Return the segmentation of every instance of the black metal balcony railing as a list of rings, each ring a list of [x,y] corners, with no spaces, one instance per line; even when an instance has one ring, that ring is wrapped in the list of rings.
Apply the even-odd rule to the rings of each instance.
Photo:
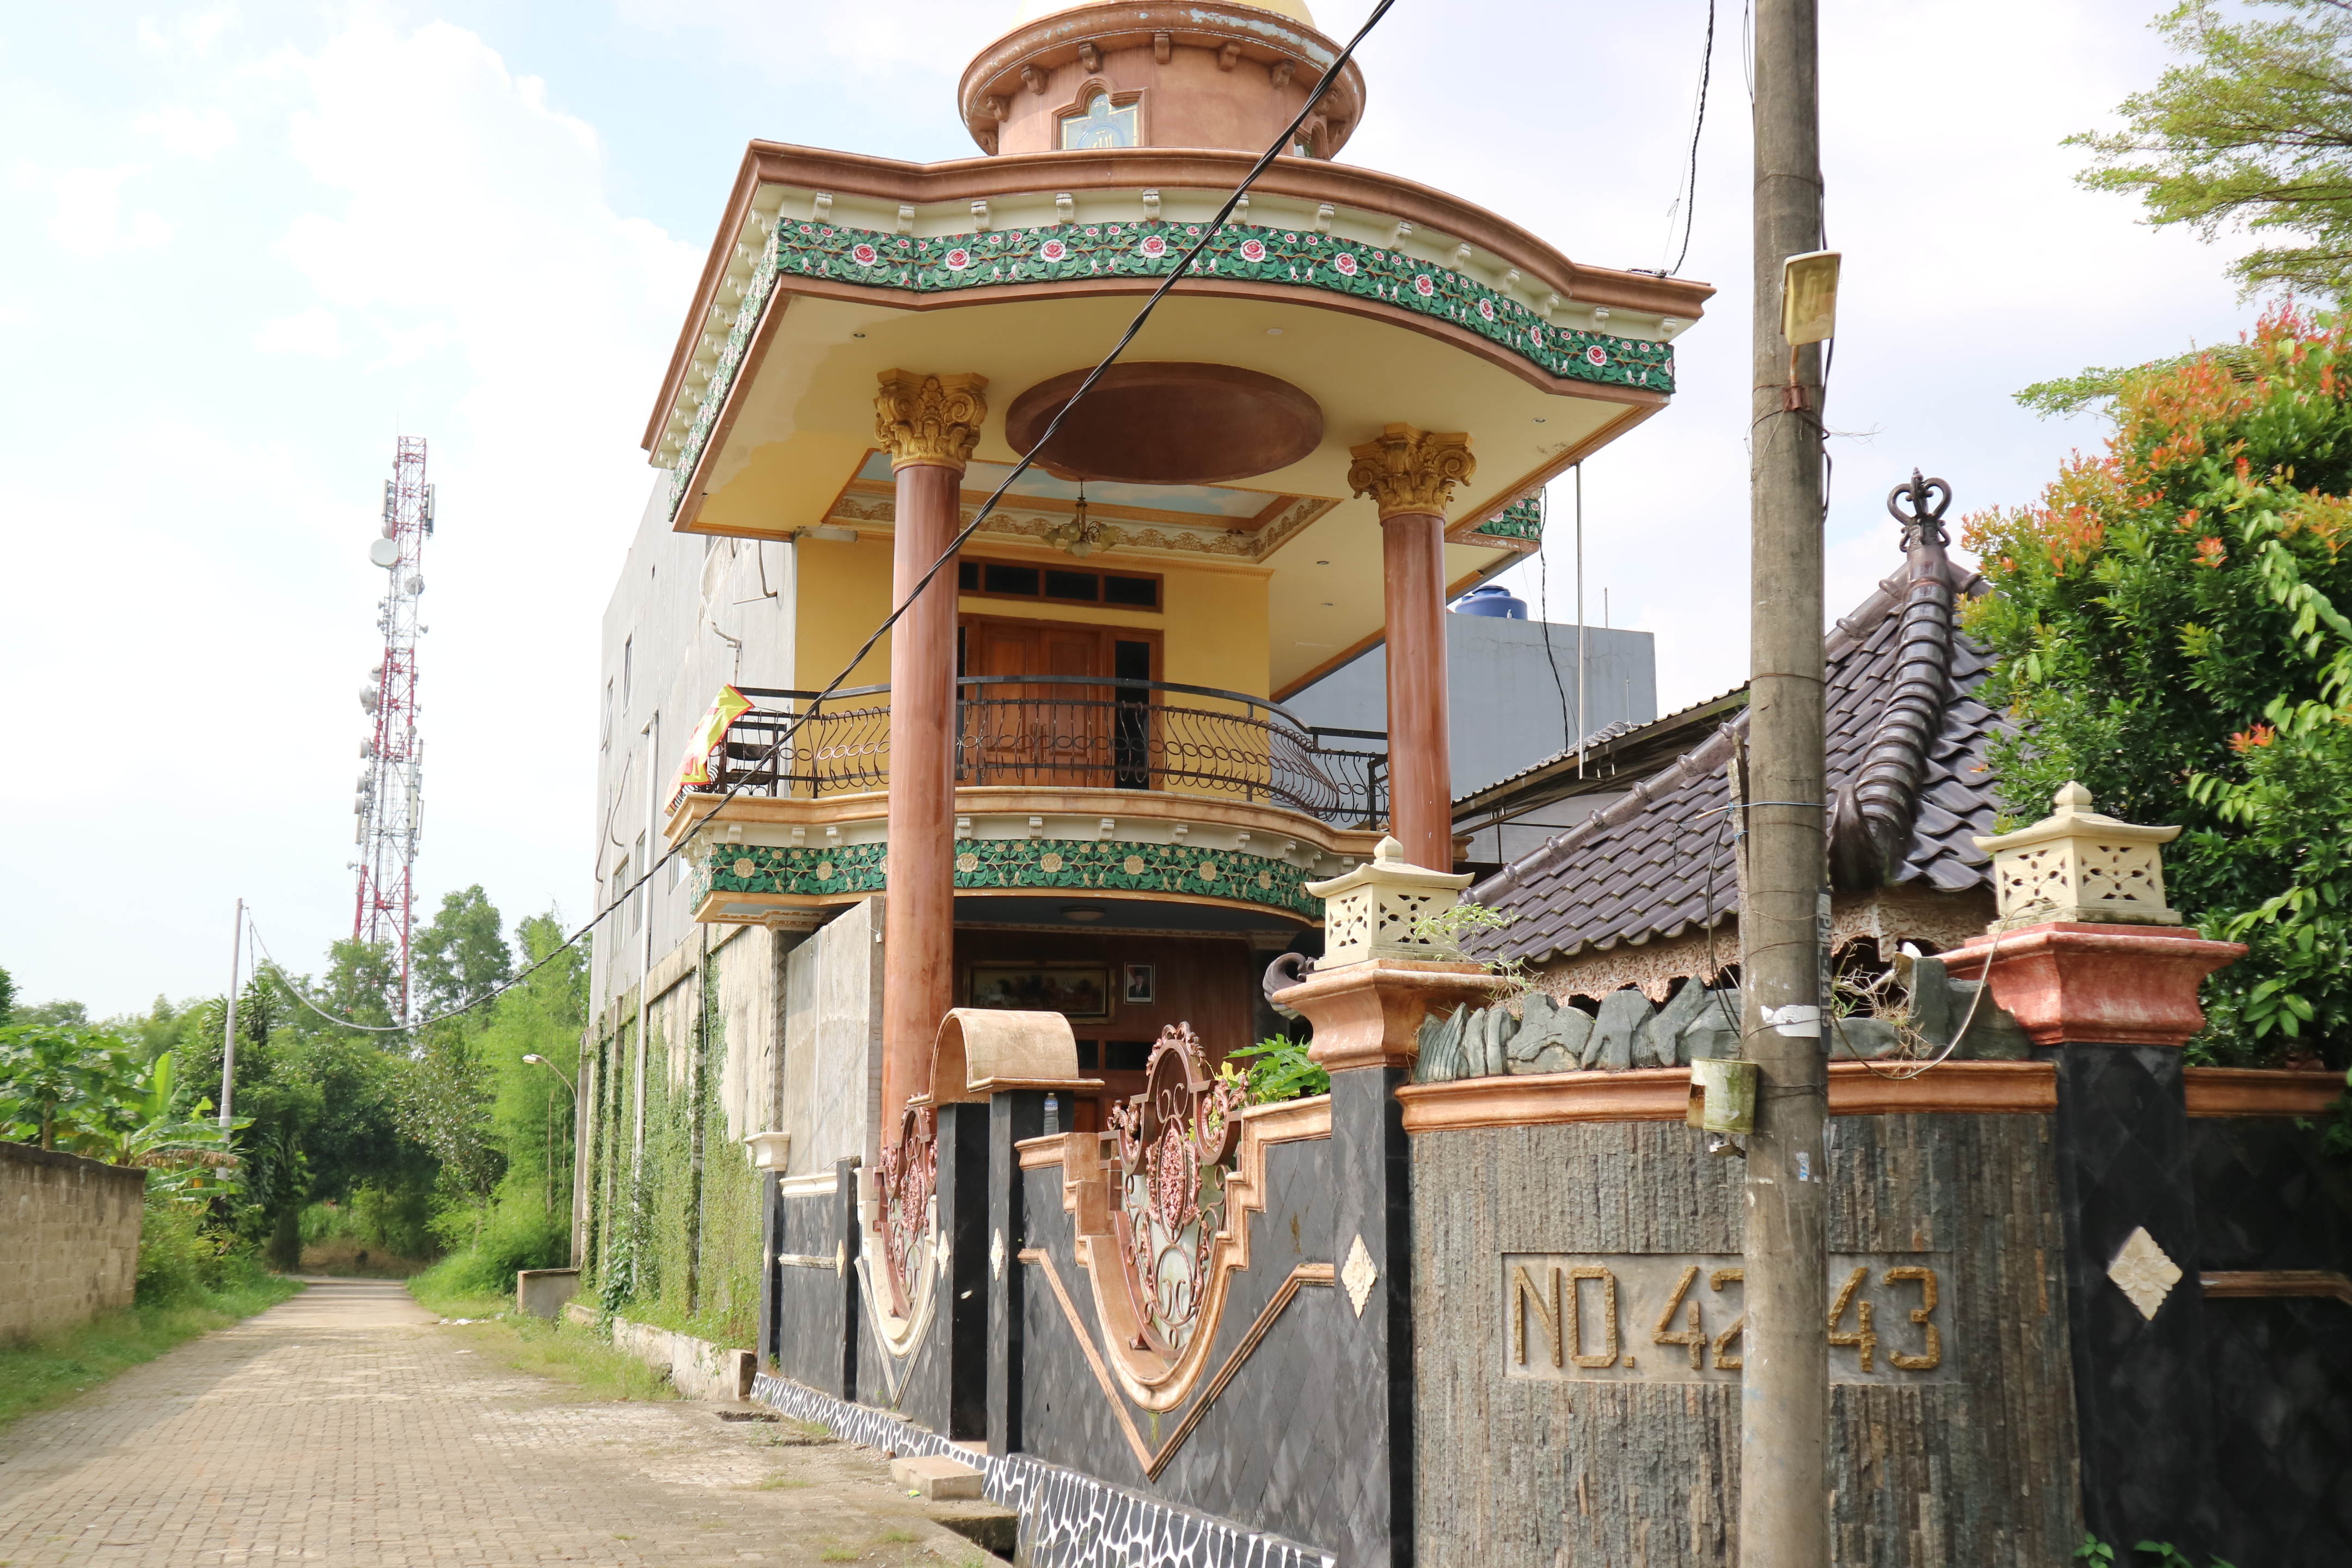
[[[958,784],[1130,789],[1210,795],[1286,806],[1338,826],[1374,826],[1388,814],[1384,733],[1309,727],[1269,701],[1225,690],[1156,681],[1099,677],[1011,676],[966,678],[958,680],[956,763]],[[819,710],[803,715],[814,691],[739,688],[761,705],[739,718],[711,760],[715,791],[741,784],[743,794],[808,798],[886,788],[888,781],[888,686],[870,686],[836,691]],[[1381,751],[1330,745],[1329,741],[1381,743]],[[798,718],[798,726],[779,748],[775,742]]]

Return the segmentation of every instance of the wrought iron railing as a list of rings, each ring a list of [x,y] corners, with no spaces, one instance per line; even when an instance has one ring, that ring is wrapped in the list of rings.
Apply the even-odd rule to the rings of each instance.
[[[963,678],[957,682],[956,773],[958,784],[1112,788],[1208,795],[1286,806],[1342,826],[1375,826],[1388,814],[1385,736],[1380,732],[1309,727],[1267,700],[1217,689],[1108,677],[1008,676]],[[743,794],[805,798],[884,789],[888,784],[888,687],[874,686],[839,690],[811,712],[815,692],[740,687],[759,705],[738,719],[711,760],[714,792],[741,784]]]

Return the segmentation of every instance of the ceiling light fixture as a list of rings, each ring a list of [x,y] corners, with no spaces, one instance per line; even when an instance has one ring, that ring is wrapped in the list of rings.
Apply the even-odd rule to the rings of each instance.
[[[1097,548],[1107,547],[1104,526],[1089,518],[1083,480],[1080,480],[1073,518],[1046,535],[1048,542],[1060,546],[1074,557],[1084,559]]]

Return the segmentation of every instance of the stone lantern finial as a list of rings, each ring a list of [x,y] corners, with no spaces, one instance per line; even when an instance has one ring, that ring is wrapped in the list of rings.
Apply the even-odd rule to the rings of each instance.
[[[1975,846],[1991,854],[1998,916],[1991,930],[2004,931],[2051,922],[2180,925],[2183,917],[2166,906],[2158,847],[2178,837],[2181,827],[2134,826],[2091,811],[2092,796],[2081,784],[2070,780],[2053,795],[2054,814],[2025,828],[2003,836],[1974,838]]]
[[[1472,875],[1437,872],[1404,862],[1401,842],[1388,836],[1376,846],[1373,860],[1329,881],[1307,884],[1307,892],[1326,901],[1326,952],[1317,966],[1319,972],[1377,959],[1457,963],[1464,956],[1452,935],[1426,929],[1426,921],[1455,907]]]

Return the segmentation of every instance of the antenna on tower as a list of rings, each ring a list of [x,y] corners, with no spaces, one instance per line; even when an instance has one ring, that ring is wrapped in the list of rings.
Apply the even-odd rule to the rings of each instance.
[[[381,536],[370,544],[368,559],[388,575],[378,620],[385,639],[383,656],[359,694],[361,705],[373,719],[373,736],[361,747],[363,764],[355,798],[356,838],[362,847],[353,940],[392,948],[397,960],[398,989],[394,1016],[404,1023],[409,1016],[415,862],[421,832],[422,742],[418,733],[417,667],[418,602],[425,585],[421,572],[421,543],[433,533],[434,488],[425,482],[426,442],[423,437],[398,437],[393,476],[384,485]]]

